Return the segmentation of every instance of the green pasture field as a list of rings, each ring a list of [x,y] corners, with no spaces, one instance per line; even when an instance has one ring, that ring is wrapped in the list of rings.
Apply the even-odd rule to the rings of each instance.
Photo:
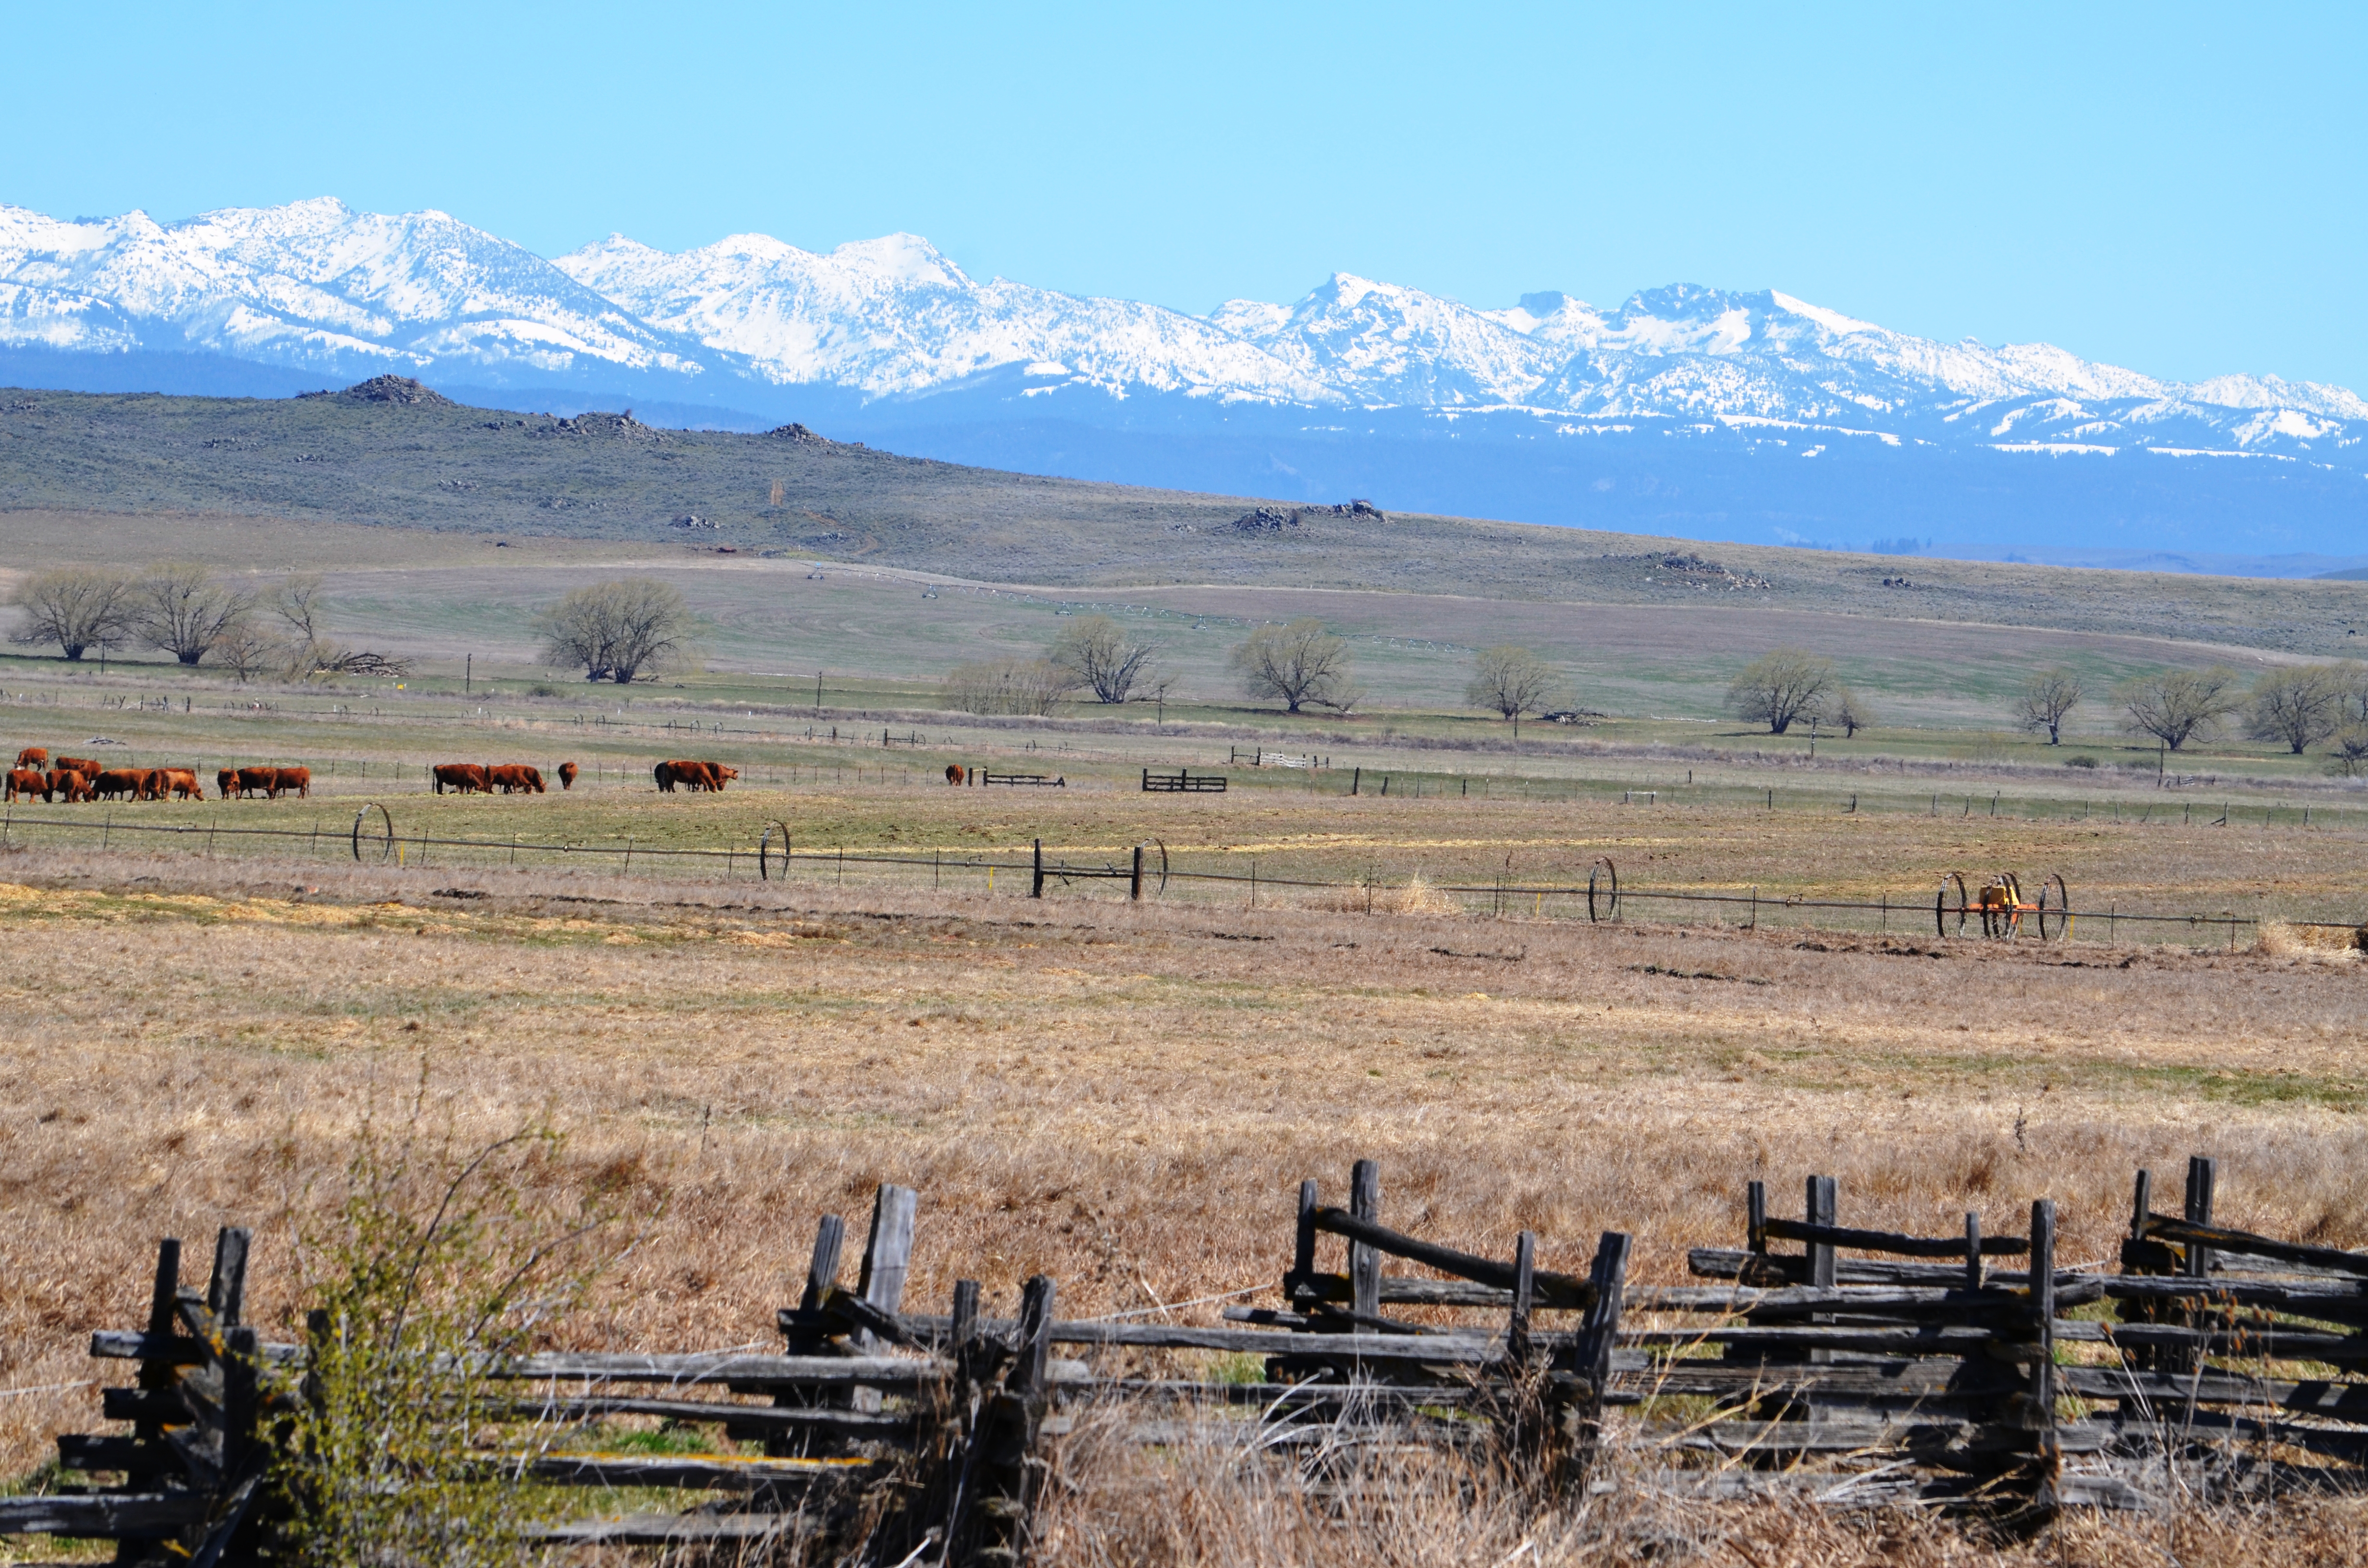
[[[985,887],[985,864],[998,865],[996,892],[1023,892],[1019,870],[1039,839],[1055,865],[1122,869],[1138,843],[1178,876],[1162,897],[1246,901],[1253,864],[1269,899],[1339,900],[1341,889],[1446,885],[1466,910],[1583,917],[1583,900],[1537,890],[1582,888],[1598,858],[1612,858],[1627,890],[1755,897],[1765,906],[1634,903],[1632,915],[1915,930],[1930,927],[1933,885],[1943,871],[2065,876],[2083,911],[2355,922],[2368,858],[2368,799],[2259,770],[2260,756],[2210,759],[2246,773],[2162,790],[2148,771],[2026,767],[1981,738],[1933,732],[1927,747],[1976,753],[1957,768],[1864,737],[1849,743],[1749,737],[1729,724],[1642,720],[1582,733],[1531,725],[1520,750],[1478,750],[1509,728],[1438,710],[1400,712],[1313,741],[1258,733],[1237,709],[1228,722],[1105,724],[1088,715],[999,728],[964,715],[867,709],[728,710],[708,676],[593,710],[580,690],[535,699],[505,681],[494,691],[252,692],[154,665],[70,677],[12,660],[0,703],[0,735],[62,754],[89,748],[127,766],[194,767],[211,797],[217,767],[263,762],[311,768],[309,799],[10,805],[1,833],[9,846],[350,861],[361,813],[367,856],[469,872],[753,880],[785,835],[799,854],[792,877],[829,876],[835,885]],[[434,795],[426,770],[438,761],[529,762],[551,780],[542,796]],[[723,794],[658,793],[650,766],[671,756],[712,756],[743,771]],[[948,788],[948,764],[1064,778],[1064,788]],[[1144,794],[1145,769],[1224,773],[1225,794]],[[1306,744],[1325,767],[1250,767],[1250,755]],[[1783,910],[1785,900],[1879,902],[1900,912]],[[1099,880],[1056,886],[1057,897],[1115,898],[1122,884]],[[2210,943],[2226,926],[2124,933]],[[573,792],[557,789],[556,765],[572,758],[585,772]]]

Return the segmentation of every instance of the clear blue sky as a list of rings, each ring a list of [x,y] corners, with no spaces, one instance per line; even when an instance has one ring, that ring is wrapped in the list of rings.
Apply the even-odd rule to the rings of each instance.
[[[1554,288],[1604,304],[1671,280],[1785,291],[1898,328],[1944,339],[2040,340],[2168,377],[2254,369],[2368,389],[2368,171],[2361,131],[2368,6],[12,6],[6,15],[8,131],[0,142],[0,200],[68,217],[142,209],[160,218],[327,194],[373,210],[438,208],[548,256],[616,231],[671,250],[756,230],[814,249],[899,229],[927,234],[971,272],[1203,311],[1230,297],[1292,300],[1338,268],[1494,306]]]

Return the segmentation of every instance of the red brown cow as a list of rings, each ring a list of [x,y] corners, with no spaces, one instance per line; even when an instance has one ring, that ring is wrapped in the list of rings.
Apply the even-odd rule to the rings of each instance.
[[[87,776],[76,770],[61,768],[52,770],[48,776],[48,786],[52,795],[61,796],[69,803],[89,801],[93,797]]]
[[[657,766],[655,772],[659,789],[670,793],[677,785],[694,791],[721,791],[726,781],[738,777],[737,770],[713,762],[687,759],[671,759]]]
[[[55,759],[55,767],[81,773],[86,780],[93,779],[106,768],[104,763],[95,759],[61,756]]]
[[[432,772],[435,792],[440,795],[450,789],[459,793],[485,792],[490,790],[491,785],[487,769],[481,764],[445,764],[433,766]]]
[[[146,784],[146,771],[134,769],[103,769],[91,780],[94,798],[102,799],[122,798],[135,800],[140,799]]]
[[[189,800],[201,801],[205,799],[200,783],[195,772],[189,769],[170,768],[164,770],[167,780],[169,798],[176,800]]]
[[[564,790],[570,790],[579,773],[578,766],[570,760],[561,764],[556,771]]]
[[[966,775],[964,767],[959,764],[950,764],[946,769],[946,781],[951,786],[960,786],[965,784]]]
[[[146,801],[164,801],[169,797],[170,782],[167,770],[161,768],[137,769],[142,778],[142,788],[136,799]]]
[[[240,767],[237,771],[238,790],[242,797],[259,790],[268,799],[277,799],[279,784],[279,769],[272,767]]]
[[[17,759],[17,767],[24,769],[33,769],[45,768],[50,760],[50,756],[44,747],[27,747],[20,751]]]
[[[277,790],[282,791],[292,790],[301,797],[309,798],[310,768],[300,767],[289,767],[277,768]]]
[[[223,768],[217,772],[218,795],[224,800],[235,798],[239,795],[239,771],[235,768]]]
[[[44,801],[50,801],[51,791],[47,776],[38,768],[17,767],[8,771],[6,782],[5,800],[12,802],[21,799],[28,801],[38,794]]]
[[[496,765],[489,770],[490,782],[504,793],[519,792],[546,793],[544,782],[540,770],[529,765]]]

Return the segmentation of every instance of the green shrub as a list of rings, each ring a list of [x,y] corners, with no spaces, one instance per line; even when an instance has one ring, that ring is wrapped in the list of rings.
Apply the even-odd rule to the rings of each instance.
[[[335,1565],[512,1563],[529,1557],[528,1532],[552,1513],[557,1492],[532,1483],[529,1467],[569,1435],[565,1422],[521,1421],[511,1403],[523,1390],[485,1375],[489,1361],[523,1352],[582,1302],[613,1249],[618,1215],[650,1204],[636,1171],[576,1201],[551,1176],[563,1140],[547,1127],[532,1127],[470,1153],[423,1139],[416,1128],[394,1142],[366,1124],[346,1173],[346,1193],[329,1219],[303,1239],[310,1300],[308,1352],[293,1419],[284,1429],[272,1483],[293,1561]]]

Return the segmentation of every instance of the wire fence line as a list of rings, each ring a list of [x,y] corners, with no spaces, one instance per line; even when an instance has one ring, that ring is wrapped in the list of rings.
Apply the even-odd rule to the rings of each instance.
[[[372,801],[349,828],[223,826],[214,824],[150,824],[0,815],[0,848],[23,831],[96,834],[106,850],[118,834],[155,835],[213,849],[221,840],[275,840],[349,857],[358,863],[424,867],[428,850],[455,850],[474,856],[461,864],[517,863],[520,855],[557,858],[564,865],[619,859],[628,873],[634,860],[718,868],[734,877],[745,862],[759,881],[789,882],[794,871],[834,871],[842,884],[848,868],[928,871],[933,888],[949,873],[985,873],[990,890],[996,871],[1030,878],[1032,897],[1078,881],[1127,880],[1129,869],[1107,857],[1099,865],[1067,860],[1062,848],[993,853],[795,847],[784,822],[768,824],[754,843],[712,846],[625,843],[589,844],[452,836],[399,831],[383,806]],[[1947,877],[1935,893],[1854,900],[1775,892],[1690,891],[1622,886],[1608,859],[1599,858],[1587,881],[1530,881],[1506,875],[1487,882],[1426,882],[1428,892],[1459,901],[1488,901],[1487,913],[1502,918],[1530,900],[1532,916],[1616,923],[1627,903],[1710,906],[1748,913],[1742,925],[1756,929],[1760,918],[1810,913],[1873,915],[1887,931],[1895,918],[1907,921],[1903,935],[1929,917],[1940,936],[1966,935],[1982,925],[1983,910],[1960,889],[1952,903]],[[2071,907],[2067,897],[2036,922],[2043,940],[2069,938],[2082,923],[2104,923],[2112,940],[2121,923],[2226,933],[2232,947],[2237,931],[2275,920],[2294,927],[2347,931],[2364,928],[2362,920],[2317,920],[2221,912],[2161,912]],[[1376,872],[1350,878],[1273,874],[1252,863],[1242,871],[1173,868],[1164,846],[1147,879],[1160,894],[1172,883],[1246,889],[1254,908],[1259,891],[1363,894],[1368,914],[1405,889]],[[1132,871],[1137,897],[1147,880],[1139,858]],[[1574,913],[1549,912],[1548,900]]]

